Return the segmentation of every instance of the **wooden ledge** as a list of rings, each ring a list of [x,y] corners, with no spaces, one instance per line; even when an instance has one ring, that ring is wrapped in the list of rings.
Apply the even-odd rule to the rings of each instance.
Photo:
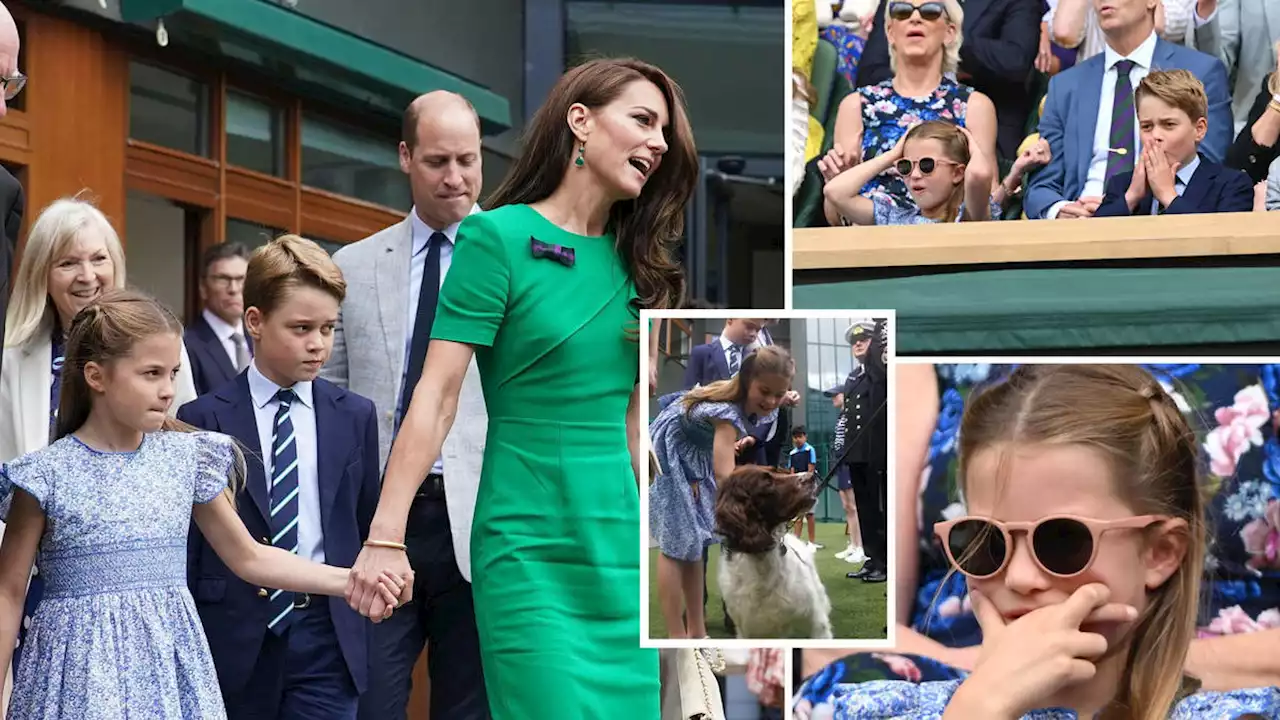
[[[1263,255],[1280,253],[1280,213],[1256,212],[1072,220],[997,221],[932,225],[794,229],[793,234],[793,269],[798,271],[862,268],[1135,259],[1182,257]]]

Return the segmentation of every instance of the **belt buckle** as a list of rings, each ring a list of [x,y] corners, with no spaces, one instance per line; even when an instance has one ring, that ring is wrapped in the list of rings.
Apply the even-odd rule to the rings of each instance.
[[[295,593],[294,597],[293,606],[294,609],[307,609],[311,604],[312,599],[310,593]]]

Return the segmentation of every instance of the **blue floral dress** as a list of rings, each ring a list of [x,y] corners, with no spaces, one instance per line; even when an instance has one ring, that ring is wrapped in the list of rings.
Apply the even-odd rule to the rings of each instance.
[[[833,690],[834,720],[872,720],[883,719],[939,720],[962,681],[954,680],[917,683],[894,681],[880,681],[854,685],[838,685]],[[1170,720],[1201,720],[1205,718],[1233,718],[1252,713],[1268,718],[1280,718],[1280,688],[1271,687],[1227,692],[1207,692],[1191,695],[1179,701],[1169,716]],[[1073,710],[1062,708],[1047,708],[1023,715],[1022,720],[1077,720],[1077,715]]]
[[[837,52],[837,72],[848,82],[850,87],[857,87],[857,67],[865,46],[865,39],[858,35],[855,28],[845,25],[833,24],[819,30],[819,38],[827,41],[835,47]]]
[[[37,558],[45,581],[44,595],[27,635],[23,663],[17,669],[8,717],[47,720],[217,720],[226,717],[215,668],[186,580],[186,542],[193,504],[210,502],[224,490],[234,456],[231,438],[213,433],[160,432],[146,435],[137,451],[122,453],[98,452],[71,435],[5,465],[0,472],[0,499],[17,487],[36,499],[47,519]]]
[[[1212,498],[1207,508],[1211,533],[1205,564],[1205,596],[1198,621],[1200,638],[1280,628],[1280,365],[1145,364],[1188,418],[1202,451],[1202,475]],[[931,530],[934,523],[964,513],[956,484],[958,431],[966,399],[976,390],[1004,379],[1014,366],[985,364],[941,364],[936,366],[940,395],[939,413],[931,439],[918,504],[919,579],[909,623],[914,630],[952,648],[981,644],[981,632],[972,612],[963,575],[949,572],[945,555]],[[849,655],[839,664],[840,674],[848,683],[877,679],[948,680],[961,676],[958,670],[921,657],[886,654]]]
[[[715,428],[717,423],[728,422],[736,428],[739,437],[746,435],[754,424],[766,424],[776,419],[777,411],[754,423],[743,415],[743,410],[736,404],[720,402],[701,402],[686,410],[680,399],[685,395],[682,391],[659,399],[661,410],[649,425],[651,445],[662,471],[649,488],[649,532],[665,556],[687,562],[701,561],[706,547],[716,542],[714,514],[716,485],[713,458]]]
[[[939,222],[923,215],[913,199],[906,205],[897,204],[885,194],[875,194],[870,199],[874,206],[873,216],[875,225],[914,225],[935,224]],[[990,220],[998,220],[1002,217],[1003,208],[992,200],[989,205]],[[961,222],[964,216],[964,204],[962,203],[957,211],[955,222]]]
[[[863,140],[862,145],[863,159],[867,160],[892,150],[900,139],[913,124],[933,120],[948,120],[960,126],[965,126],[968,99],[974,91],[970,87],[959,84],[952,75],[946,74],[932,94],[918,98],[910,98],[899,95],[894,89],[891,80],[857,89],[862,99]],[[914,205],[905,184],[894,170],[890,169],[868,182],[858,194],[869,197],[879,193],[886,194],[896,204],[902,206]]]

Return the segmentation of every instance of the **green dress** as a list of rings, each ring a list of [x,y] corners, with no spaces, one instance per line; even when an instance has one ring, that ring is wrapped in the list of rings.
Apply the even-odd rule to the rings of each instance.
[[[637,327],[634,284],[618,256],[612,236],[586,237],[564,231],[526,205],[511,205],[468,217],[460,226],[450,271],[443,286],[431,336],[475,346],[489,422],[471,540],[473,590],[486,687],[494,720],[573,720],[598,717],[655,720],[660,716],[658,652],[639,648],[640,568],[639,497],[626,437],[626,409],[638,378],[639,344],[625,333]],[[534,243],[574,248],[573,265],[534,253]]]

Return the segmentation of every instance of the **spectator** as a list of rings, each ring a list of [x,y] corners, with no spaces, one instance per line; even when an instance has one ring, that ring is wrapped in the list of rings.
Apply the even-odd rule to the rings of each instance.
[[[1275,67],[1277,62],[1276,44],[1280,39],[1280,3],[1275,0],[1200,0],[1201,6],[1216,6],[1217,13],[1211,22],[1197,28],[1196,37],[1200,49],[1221,59],[1231,80],[1232,111],[1235,124],[1233,135],[1238,134],[1252,120],[1251,103],[1256,88],[1266,83],[1269,70]],[[1268,95],[1277,94],[1274,88]]]
[[[1280,152],[1280,145],[1276,144],[1280,136],[1280,62],[1273,61],[1274,71],[1263,79],[1261,88],[1249,112],[1244,129],[1239,131],[1234,143],[1228,152],[1226,162],[1228,166],[1244,170],[1255,183],[1267,179],[1268,169]],[[1276,57],[1280,59],[1280,42],[1276,42]]]

